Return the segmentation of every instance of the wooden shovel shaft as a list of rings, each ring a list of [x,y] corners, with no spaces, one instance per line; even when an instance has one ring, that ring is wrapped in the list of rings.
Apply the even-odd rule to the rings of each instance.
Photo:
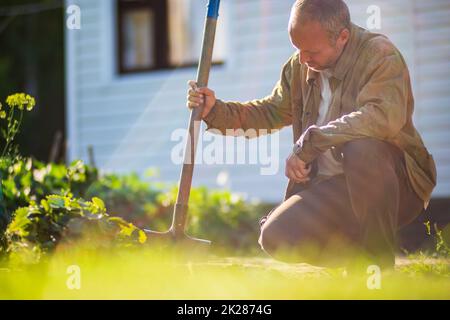
[[[204,105],[198,107],[192,108],[188,128],[188,135],[185,148],[184,160],[180,176],[178,193],[173,215],[172,227],[171,228],[175,235],[184,233],[187,220],[187,216],[188,204],[192,181],[195,161],[195,157]],[[202,50],[197,73],[197,87],[206,87],[208,84],[210,68],[211,68],[213,50],[220,0],[209,0],[208,6],[208,10],[205,22],[203,38]]]

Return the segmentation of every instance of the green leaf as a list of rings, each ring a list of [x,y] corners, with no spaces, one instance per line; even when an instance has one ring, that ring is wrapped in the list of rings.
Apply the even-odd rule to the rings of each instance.
[[[144,243],[147,241],[147,237],[144,231],[143,230],[139,230],[139,237],[138,239],[139,243],[143,244]]]
[[[41,200],[41,205],[46,212],[49,212],[51,208],[50,207],[48,201],[44,199]]]
[[[48,204],[53,208],[65,208],[65,200],[63,197],[56,195],[49,195],[47,198]]]
[[[426,226],[426,231],[427,235],[431,235],[431,230],[430,221],[426,221],[425,223],[424,221],[425,228]]]
[[[15,211],[15,217],[8,227],[7,232],[8,233],[17,235],[21,237],[25,237],[28,236],[29,232],[26,228],[31,222],[28,216],[29,210],[28,212],[28,208],[24,207],[20,208]]]
[[[103,200],[97,197],[93,197],[92,200],[93,204],[99,208],[99,210],[104,211],[105,209],[105,205]]]

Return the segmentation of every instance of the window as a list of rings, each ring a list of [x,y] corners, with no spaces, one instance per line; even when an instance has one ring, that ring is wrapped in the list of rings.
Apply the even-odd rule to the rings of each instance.
[[[196,65],[200,54],[207,0],[117,0],[118,20],[118,68],[120,73],[125,73],[194,66]],[[224,53],[224,31],[222,19],[217,26],[213,63],[218,64],[223,63]]]
[[[167,42],[166,38],[167,30],[167,11],[166,0],[118,0],[118,14],[119,52],[118,56],[119,60],[119,69],[120,73],[157,69],[166,67],[168,64],[166,60],[167,54]]]

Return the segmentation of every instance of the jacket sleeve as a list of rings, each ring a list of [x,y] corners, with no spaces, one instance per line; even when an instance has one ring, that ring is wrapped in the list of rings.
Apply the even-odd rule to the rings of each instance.
[[[384,140],[389,140],[395,137],[406,123],[407,117],[408,90],[410,82],[408,70],[401,55],[395,50],[391,50],[391,52],[381,57],[372,56],[366,70],[361,88],[356,100],[358,106],[355,111],[345,115],[323,126],[311,126],[302,134],[297,143],[301,145],[299,157],[307,163],[311,162],[320,154],[333,146],[337,147],[348,141],[369,137]]]
[[[241,136],[243,135],[247,138],[252,138],[263,134],[267,134],[269,130],[278,130],[285,126],[292,124],[291,93],[290,86],[292,70],[292,65],[294,61],[295,54],[285,64],[282,70],[280,79],[275,86],[271,94],[267,97],[242,103],[238,102],[227,102],[217,99],[216,103],[204,120],[207,125],[207,131],[225,135]]]

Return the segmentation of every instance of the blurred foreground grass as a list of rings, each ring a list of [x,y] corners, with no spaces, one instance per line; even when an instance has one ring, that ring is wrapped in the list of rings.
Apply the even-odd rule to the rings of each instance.
[[[329,269],[316,267],[305,264],[286,264],[264,257],[233,257],[226,253],[196,253],[174,249],[157,250],[153,249],[137,249],[114,251],[98,251],[72,247],[58,249],[55,254],[35,265],[9,267],[0,269],[0,299],[450,299],[450,261],[443,259],[431,259],[418,255],[414,259],[398,258],[396,268],[381,275],[381,290],[369,290],[366,283],[369,275],[364,273],[343,275],[343,269]],[[68,289],[76,283],[76,272],[69,266],[79,266],[79,279],[80,289]]]

